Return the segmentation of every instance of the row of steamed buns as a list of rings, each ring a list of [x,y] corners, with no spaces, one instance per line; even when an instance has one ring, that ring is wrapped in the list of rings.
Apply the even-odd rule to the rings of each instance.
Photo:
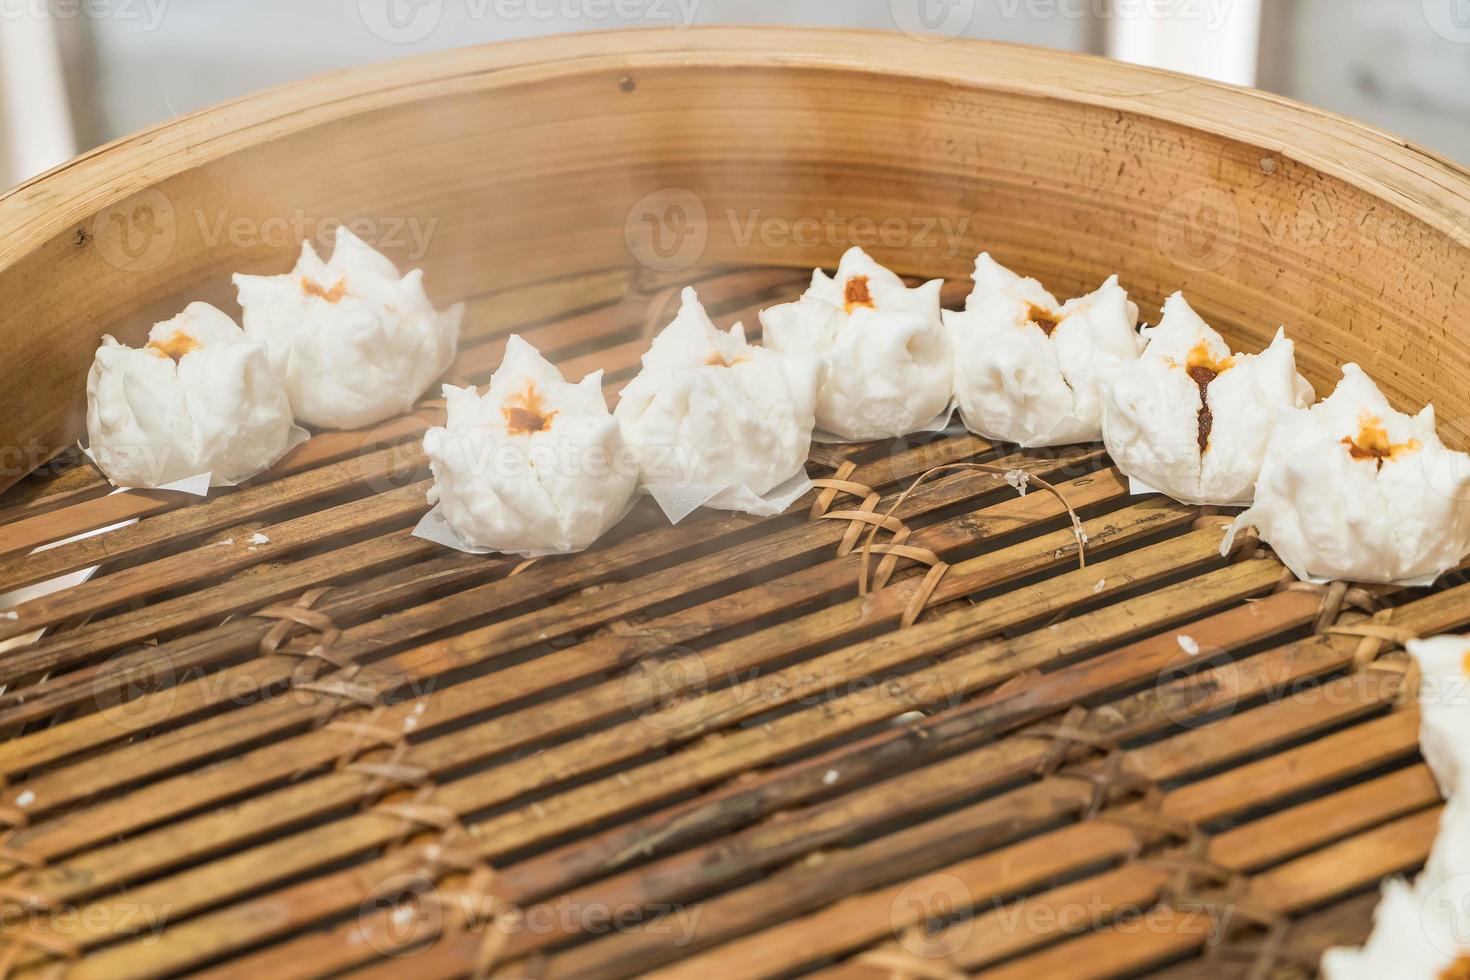
[[[764,347],[747,343],[741,326],[720,332],[688,288],[676,318],[655,337],[638,374],[609,413],[599,372],[571,384],[527,342],[513,335],[486,393],[446,385],[447,423],[424,437],[436,483],[429,500],[464,547],[518,554],[568,553],[586,548],[626,514],[636,490],[651,492],[667,510],[699,505],[765,515],[780,512],[803,475],[813,436],[863,442],[941,427],[955,405],[971,432],[1029,448],[1100,441],[1138,490],[1154,490],[1191,504],[1250,506],[1236,526],[1254,526],[1299,578],[1426,583],[1470,554],[1470,458],[1441,444],[1431,407],[1412,417],[1393,410],[1372,380],[1350,363],[1333,395],[1316,405],[1283,331],[1259,354],[1238,354],[1175,293],[1157,326],[1138,329],[1138,310],[1114,276],[1093,293],[1062,303],[1040,285],[980,254],[964,312],[942,311],[939,279],[910,289],[901,278],[853,247],[830,278],[819,269],[800,299],[760,311]],[[217,483],[237,482],[268,468],[291,444],[294,419],[319,428],[358,428],[407,411],[454,358],[463,310],[434,311],[417,270],[403,277],[389,260],[342,227],[331,260],[324,263],[307,242],[295,270],[279,277],[236,276],[244,330],[218,309],[197,303],[152,330],[148,347],[133,351],[106,337],[89,379],[89,452],[114,484],[150,487],[209,471]]]

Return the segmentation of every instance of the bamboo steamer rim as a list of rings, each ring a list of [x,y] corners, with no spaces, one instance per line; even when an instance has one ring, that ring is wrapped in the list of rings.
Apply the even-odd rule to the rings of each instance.
[[[1307,165],[1388,202],[1464,246],[1470,246],[1470,172],[1428,150],[1372,126],[1277,95],[1098,57],[1001,42],[962,39],[927,41],[885,31],[786,27],[698,27],[685,30],[645,29],[513,41],[431,53],[318,76],[211,107],[96,148],[0,196],[0,271],[74,224],[148,186],[263,141],[386,106],[449,94],[590,71],[682,66],[800,68],[892,73],[1008,93],[1058,99],[1141,115],[1222,136]]]

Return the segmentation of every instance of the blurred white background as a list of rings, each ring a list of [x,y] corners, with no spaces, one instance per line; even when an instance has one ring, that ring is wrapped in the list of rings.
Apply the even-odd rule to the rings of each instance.
[[[0,0],[0,187],[8,187],[92,146],[207,105],[323,71],[449,47],[537,35],[638,26],[680,29],[691,24],[748,23],[827,25],[959,34],[1103,54],[1265,88],[1379,125],[1465,163],[1470,163],[1470,0],[802,0],[116,0]]]

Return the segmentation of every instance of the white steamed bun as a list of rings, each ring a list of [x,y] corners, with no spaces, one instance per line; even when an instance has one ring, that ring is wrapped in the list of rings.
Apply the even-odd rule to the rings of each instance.
[[[1387,978],[1442,980],[1464,977],[1470,969],[1470,795],[1460,793],[1444,808],[1437,836],[1426,868],[1412,884],[1398,878],[1385,883],[1382,900],[1375,912],[1373,933],[1363,948],[1329,948],[1321,963],[1324,980],[1383,980]]]
[[[1428,406],[1415,417],[1394,411],[1372,380],[1355,364],[1347,364],[1335,392],[1311,409],[1285,412],[1272,433],[1253,506],[1238,518],[1237,528],[1253,526],[1298,578],[1408,584],[1424,584],[1458,564],[1470,550],[1470,457],[1447,450],[1436,434],[1433,408]]]
[[[595,372],[576,384],[565,382],[558,370],[518,335],[509,337],[504,358],[483,397],[474,389],[446,385],[447,425],[427,431],[423,442],[436,481],[430,497],[460,541],[471,547],[529,556],[585,550],[625,514],[636,486],[636,470],[624,452],[618,427],[608,410],[602,390],[602,371]]]
[[[954,354],[954,390],[962,418],[969,429],[985,437],[1031,448],[1101,440],[1102,395],[1107,383],[1122,365],[1136,361],[1143,342],[1137,333],[1138,309],[1112,276],[1095,292],[1061,304],[1034,279],[1020,277],[982,253],[975,262],[974,287],[963,312],[943,312]]]
[[[615,413],[625,440],[639,460],[643,485],[654,491],[696,492],[706,506],[768,515],[781,511],[781,505],[761,499],[774,489],[803,474],[813,430],[820,362],[814,354],[781,352],[747,344],[739,323],[726,333],[717,329],[705,312],[692,288],[684,289],[679,314],[655,339],[642,360],[642,371],[623,390]]]
[[[853,247],[842,258],[834,279],[815,269],[810,287],[799,300],[763,310],[759,313],[767,346],[786,353],[814,354],[822,359],[824,369],[815,412],[817,428],[847,440],[866,440],[900,436],[931,424],[949,407],[953,380],[950,345],[940,317],[940,279],[909,290],[900,277],[875,262],[861,248]]]
[[[1269,347],[1258,355],[1232,354],[1222,337],[1197,315],[1178,292],[1167,300],[1159,326],[1143,329],[1147,345],[1138,360],[1120,367],[1104,399],[1103,438],[1110,455],[1123,473],[1149,487],[1189,504],[1242,505],[1251,501],[1271,431],[1282,413],[1311,404],[1313,388],[1296,372],[1293,345],[1280,330]]]
[[[173,318],[153,326],[147,346],[134,350],[105,335],[88,377],[88,426],[91,456],[113,484],[135,488],[157,487],[209,471],[214,485],[231,484],[255,476],[273,464],[288,448],[294,427],[286,391],[270,370],[263,348],[248,338],[229,316],[209,304],[195,302]]]
[[[324,264],[309,241],[303,242],[302,255],[291,274],[275,276],[234,275],[246,333],[265,347],[273,369],[283,379],[298,421],[327,429],[350,429],[371,425],[411,409],[430,384],[444,372],[456,354],[464,306],[437,313],[425,293],[420,269],[401,276],[393,263],[344,227],[338,226],[332,258]]]
[[[1421,677],[1420,693],[1421,743],[1423,756],[1433,772],[1444,795],[1448,797],[1470,786],[1466,784],[1465,775],[1470,769],[1470,636],[1446,635],[1408,642],[1407,649],[1419,666]]]

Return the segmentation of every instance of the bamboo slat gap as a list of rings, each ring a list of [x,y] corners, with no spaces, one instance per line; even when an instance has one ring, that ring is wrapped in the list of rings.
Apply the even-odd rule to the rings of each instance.
[[[678,547],[747,531],[757,522],[745,516],[717,517],[710,515],[693,524],[703,536],[690,539],[691,527],[665,528],[582,557],[577,563],[543,563],[525,574],[481,585],[348,630],[338,647],[345,656],[372,655],[385,641],[399,642],[482,615],[487,607],[553,596],[579,585],[583,590],[578,601],[598,612],[585,614],[585,626],[598,625],[612,595],[588,596],[585,587],[612,574],[651,560],[668,560]],[[0,747],[0,769],[8,756],[34,767],[40,760],[59,758],[41,747],[58,743],[91,747],[121,738],[114,725],[87,716]],[[500,651],[484,644],[487,633],[508,630],[502,626],[461,635],[420,651],[405,653],[386,667],[402,662],[416,676],[429,677]],[[841,532],[828,522],[776,531],[750,544],[753,567],[762,566],[776,548],[794,554],[832,544]],[[871,464],[875,475],[903,473],[907,468],[929,466],[934,456],[968,453],[983,442],[952,438],[932,447],[919,447]],[[521,615],[522,633],[541,641],[556,632],[567,633],[571,630],[569,600],[563,600],[556,615]],[[196,711],[221,700],[209,690],[190,688],[160,692],[162,712]],[[620,590],[629,612],[646,603],[651,583],[646,577]],[[735,575],[727,560],[703,559],[698,566],[711,583]],[[662,576],[672,594],[689,585],[695,572],[686,564]],[[147,671],[156,671],[160,662],[176,672],[181,668],[167,648],[152,652]],[[234,677],[247,681],[260,670],[284,681],[290,671],[273,674],[258,664],[241,669]],[[951,485],[924,500],[947,501],[966,492]],[[146,697],[134,700],[135,722],[141,726]],[[108,683],[125,682],[127,675],[121,672]],[[80,694],[90,699],[90,687]]]
[[[779,758],[791,737],[803,741],[811,731],[801,713],[761,730],[747,730],[704,745],[708,764],[692,767],[687,753],[671,757],[667,764],[655,763],[615,779],[581,787],[535,808],[535,815],[517,813],[476,825],[476,836],[499,852],[517,849],[520,831],[511,829],[524,817],[535,822],[537,835],[551,836],[591,820],[585,803],[598,800],[608,816],[628,806],[614,800],[636,785],[641,793],[652,793],[649,803],[667,795],[675,781],[696,785],[713,781],[718,773],[734,773],[727,749],[741,743],[758,757]],[[297,872],[345,856],[344,845],[354,838],[347,828],[357,827],[368,835],[359,839],[382,844],[400,830],[396,821],[367,814],[332,825],[329,833],[311,831],[211,864],[203,877],[189,871],[135,890],[125,900],[150,905],[154,893],[168,892],[170,905],[179,914],[192,905],[183,898],[187,889],[201,887],[223,875],[234,889],[248,887],[264,873],[276,878],[289,866],[282,861],[287,851],[310,863]],[[509,799],[545,780],[547,775],[565,779],[571,768],[588,762],[576,753],[548,773],[547,754],[505,767],[439,787],[434,796],[436,804],[463,813],[486,808],[498,799]],[[1198,561],[1213,553],[1220,535],[1214,528],[1194,532],[1187,537],[1111,561],[1141,577],[1172,565],[1147,551],[1172,552]],[[877,705],[848,704],[845,717],[827,705],[802,714],[820,716],[822,737],[831,738],[869,716],[875,719],[900,713],[924,701],[899,698],[898,703]],[[990,624],[998,610],[981,603],[906,632],[905,636],[931,632],[939,642],[950,643],[961,621]],[[1084,583],[1078,576],[1095,574],[1092,568],[1062,576],[1053,588],[1072,588],[1080,594],[1091,594],[1091,578]],[[629,734],[640,743],[666,735],[641,721],[627,725]],[[529,770],[518,782],[507,775],[515,768]],[[105,929],[81,941],[102,941]],[[576,824],[564,822],[574,813]]]
[[[394,619],[374,621],[348,633],[347,642],[357,642],[363,652],[370,652],[382,645],[378,638],[392,632],[399,621],[421,622],[426,612],[445,605],[456,610],[455,619],[413,627],[413,629],[440,629],[455,621],[483,615],[485,597],[508,590],[527,598],[548,593],[535,591],[534,586],[550,584],[554,588],[565,588],[553,570],[561,566],[543,564],[542,568],[517,577],[477,588],[411,610]],[[627,548],[612,547],[572,567],[573,573],[581,572],[582,583],[620,567],[629,567],[635,561],[666,555],[667,542],[687,542],[681,533],[687,530],[682,529],[664,529],[628,543]],[[933,455],[964,454],[975,448],[976,443],[967,439],[946,439],[938,448],[921,447],[874,464],[875,472],[885,472],[885,467],[898,467],[898,473],[908,466],[925,466]],[[62,730],[52,729],[27,739],[25,745],[0,746],[0,758],[8,751],[32,761],[37,757],[36,742],[49,742],[67,734]],[[771,540],[786,543],[785,547],[812,547],[802,543],[814,533],[827,535],[824,541],[831,541],[832,528],[824,529],[820,525],[804,529],[796,526]],[[706,516],[706,535],[710,537],[715,527],[727,527],[734,534],[753,525],[753,520],[740,517],[721,519]],[[118,739],[119,732],[112,726],[98,726],[93,722],[93,730],[81,742],[90,747],[109,738]],[[729,567],[722,561],[706,561],[703,566],[716,576],[729,576]],[[180,692],[162,692],[172,708],[189,699]],[[456,641],[461,649],[479,649],[482,658],[485,654],[485,648],[467,641],[463,636]],[[178,669],[189,665],[185,658],[172,658],[171,662]],[[631,589],[639,603],[645,598],[642,589]],[[942,492],[931,500],[949,500]],[[680,577],[688,583],[688,568]],[[541,633],[547,626],[542,622]],[[85,695],[92,696],[89,688]],[[72,729],[79,723],[71,723]]]
[[[0,631],[0,638],[18,635],[74,617],[93,615],[133,600],[209,580],[314,545],[331,536],[368,533],[412,520],[425,509],[424,496],[433,481],[423,481],[268,526],[263,531],[269,542],[256,545],[245,539],[222,542],[175,553],[146,565],[124,568],[59,593],[25,602],[11,610],[19,617]]]
[[[1414,731],[1413,726],[1408,726],[1406,730],[1404,726],[1398,726],[1398,732],[1403,736],[1407,735],[1407,745],[1413,746],[1414,740]],[[1341,749],[1334,745],[1326,745],[1323,750],[1324,757],[1331,758],[1335,755],[1342,755]],[[1379,751],[1380,746],[1374,746],[1373,742],[1382,741],[1379,736],[1373,736],[1367,743],[1374,752]],[[1169,723],[1173,720],[1165,711],[1163,720]],[[1405,745],[1401,738],[1395,745]],[[1257,721],[1261,718],[1252,718],[1252,721]],[[1229,795],[1223,795],[1223,798],[1229,798]],[[1285,707],[1291,707],[1291,705],[1285,705]],[[1291,765],[1288,760],[1287,766]],[[1391,751],[1395,750],[1391,746]]]
[[[667,693],[665,685],[656,681],[646,693],[630,688],[627,681],[613,681],[587,692],[581,692],[566,699],[567,707],[556,714],[549,705],[539,705],[520,713],[499,718],[418,747],[406,759],[438,774],[517,745],[517,741],[534,737],[538,730],[547,730],[547,718],[566,717],[578,726],[601,713],[610,715],[653,703],[650,699]],[[642,745],[652,736],[682,733],[657,713],[653,725],[634,721],[620,727],[632,740],[632,747],[619,750],[624,758],[647,748]],[[702,655],[711,672],[742,670],[756,651],[768,657],[772,652],[764,646],[749,646],[743,640],[730,645],[723,655],[727,658],[744,656],[745,660],[728,660],[728,667],[720,668],[714,651]],[[802,696],[812,685],[812,663],[785,670],[795,680],[783,690],[782,700],[790,701]],[[293,794],[303,798],[313,806],[331,805],[331,801],[350,802],[328,792],[319,783],[302,787]],[[291,808],[278,800],[269,800],[261,809],[262,819],[268,822],[273,815],[290,814]],[[382,723],[396,724],[411,717],[417,720],[413,704],[389,713]],[[721,712],[729,709],[713,707],[698,716],[706,728],[722,724]],[[767,709],[777,702],[761,691],[758,702],[740,709],[746,714]],[[870,670],[883,663],[870,658],[852,661],[860,668]],[[842,652],[826,657],[836,671],[846,662]],[[723,697],[735,707],[744,691],[734,689]],[[289,757],[294,765],[301,765],[305,760],[299,751],[291,750]],[[839,615],[825,615],[833,624],[841,624],[845,618],[838,607]],[[22,840],[34,840],[34,831],[22,832]],[[466,698],[468,704],[482,703],[483,697]],[[122,867],[115,859],[104,862],[114,869]],[[859,603],[855,600],[847,604],[847,609],[854,612]],[[338,778],[350,788],[356,784],[355,780]],[[1027,545],[1016,545],[1010,551],[1026,550]],[[1005,568],[1004,553],[995,563]],[[1060,532],[1054,536],[1060,541],[1070,532]],[[584,767],[591,764],[586,758],[577,762]],[[1095,526],[1092,531],[1100,540],[1103,536]],[[820,683],[827,683],[826,675],[817,675]],[[496,684],[493,674],[484,686]],[[260,822],[250,820],[252,827],[260,827]],[[574,649],[567,656],[576,656]],[[241,805],[251,809],[251,803]]]
[[[1319,642],[1319,644],[1325,644],[1330,645],[1330,641],[1313,641],[1315,642]],[[1305,604],[1305,607],[1310,608],[1312,604],[1310,603],[1312,602],[1307,602],[1307,604]],[[1429,599],[1426,599],[1426,602],[1430,602]],[[1337,641],[1340,643],[1341,645],[1341,641]],[[1440,597],[1436,597],[1434,598],[1438,598]]]
[[[58,829],[60,833],[60,846],[77,846],[76,832],[86,833],[82,840],[94,840],[138,826],[142,814],[153,814],[155,819],[169,814],[169,808],[191,801],[199,806],[210,797],[197,795],[209,786],[209,779],[222,784],[214,793],[228,793],[241,785],[240,779],[268,779],[272,773],[280,773],[313,758],[329,758],[338,751],[338,742],[326,735],[318,735],[309,740],[322,743],[322,748],[315,750],[299,739],[277,749],[259,749],[243,759],[238,767],[251,774],[258,766],[250,761],[262,756],[262,763],[278,755],[279,763],[268,764],[255,776],[231,776],[231,767],[226,767],[203,776],[187,776],[151,787],[143,796],[133,795],[98,809],[67,815],[58,824],[39,824],[34,829],[22,830],[17,842],[47,853],[43,842]],[[425,722],[431,721],[449,706],[444,703],[445,696],[452,696],[469,705],[478,705],[481,700],[465,689],[446,689],[437,694]],[[1274,563],[1238,587],[1248,590],[1262,588],[1274,579]],[[1080,638],[1070,649],[1083,649],[1083,641],[1093,645],[1098,639],[1084,632],[1080,623],[1074,627]],[[527,667],[528,679],[535,679],[536,667]],[[1044,635],[1042,645],[1061,642]],[[1223,601],[1210,598],[1208,590],[1201,601]],[[55,858],[59,851],[49,851]]]
[[[1371,765],[1373,759],[1343,751],[1348,739],[1330,737],[1309,745],[1304,751],[1288,751],[1272,760],[1297,783],[1330,783],[1340,769],[1350,765],[1362,768]],[[649,959],[631,961],[626,969],[641,971],[661,959],[669,959],[671,952],[645,934],[637,944],[630,937],[637,933],[626,933],[616,938],[595,941],[583,951],[563,954],[565,975],[581,975],[585,970],[599,973],[608,962],[616,962],[607,946],[638,946]],[[1283,792],[1278,781],[1265,780],[1245,766],[1215,778],[1230,785],[1232,792],[1215,795],[1216,806],[1210,813],[1185,811],[1182,816],[1191,825],[1202,820],[1248,809],[1253,799],[1263,796],[1262,785],[1271,786],[1278,796]],[[804,949],[801,945],[757,935],[737,950],[685,960],[678,969],[669,971],[664,980],[694,975],[729,955],[728,962],[746,964],[758,960],[762,950],[779,952]],[[772,909],[771,904],[785,901],[784,896],[792,890],[789,881],[784,890],[780,881],[765,881],[739,890],[754,896],[747,904],[752,916],[779,917],[792,911],[789,906]],[[1238,751],[1227,734],[1215,742],[1215,759],[1191,759],[1191,767],[1197,770],[1229,759]],[[1159,805],[1159,813],[1177,818],[1181,815],[1171,802],[1181,789],[1165,794]],[[825,866],[807,866],[799,872],[803,879],[827,873]],[[1382,737],[1374,733],[1350,730],[1354,743]],[[783,972],[796,964],[790,961],[777,965],[766,963],[770,972]],[[679,901],[681,895],[676,891],[656,896],[655,901]],[[1260,724],[1261,718],[1254,712],[1239,716],[1244,722]],[[705,903],[705,915],[701,917],[701,929],[709,920],[711,903]],[[843,861],[867,845],[862,845],[834,859]],[[751,973],[731,974],[743,976],[762,975],[758,969]],[[715,906],[730,899],[724,897],[713,900]],[[825,935],[825,930],[818,928],[813,935]],[[1411,729],[1410,746],[1416,737]]]
[[[1432,807],[1368,831],[1282,867],[1278,871],[1248,879],[1248,891],[1240,900],[1254,900],[1286,913],[1302,910],[1357,889],[1384,876],[1415,867],[1424,861],[1437,830],[1442,807]],[[1213,937],[1212,930],[1164,908],[1155,921],[1160,928],[1128,934],[1118,931],[1093,932],[995,970],[978,974],[988,980],[1017,980],[1066,969],[1066,963],[1086,962],[1104,976],[1145,969],[1204,947]],[[1332,866],[1334,874],[1324,877],[1323,868]]]

